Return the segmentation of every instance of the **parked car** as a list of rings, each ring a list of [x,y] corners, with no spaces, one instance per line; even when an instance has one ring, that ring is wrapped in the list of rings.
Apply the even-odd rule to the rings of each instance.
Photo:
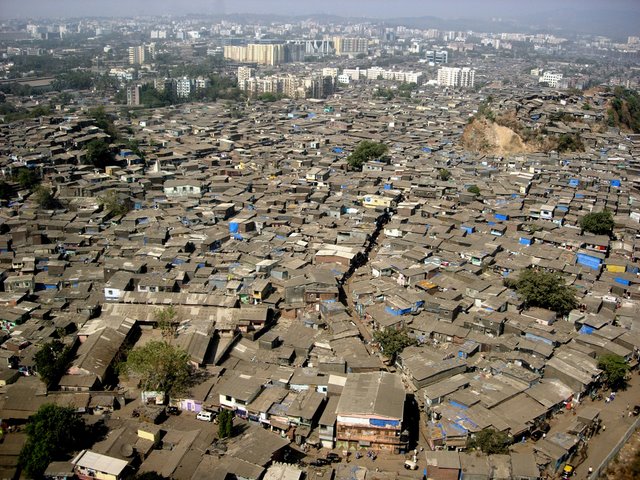
[[[201,411],[196,415],[196,419],[204,421],[211,422],[214,420],[214,416],[213,412],[205,411]]]
[[[337,453],[331,452],[326,455],[326,459],[330,462],[333,463],[337,463],[341,461],[341,457]]]
[[[418,466],[417,462],[416,462],[412,460],[405,460],[404,464],[404,468],[410,470],[417,470]]]
[[[180,414],[180,410],[178,407],[174,406],[168,406],[166,410],[169,415],[178,415]]]
[[[574,466],[570,464],[566,464],[563,469],[562,474],[562,479],[567,479],[573,476],[573,475],[575,468]]]
[[[313,460],[310,462],[309,463],[310,466],[322,466],[329,465],[331,462],[328,460],[324,458],[320,458]]]

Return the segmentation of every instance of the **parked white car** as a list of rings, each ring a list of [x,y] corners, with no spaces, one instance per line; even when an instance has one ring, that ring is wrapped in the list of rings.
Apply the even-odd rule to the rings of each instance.
[[[212,422],[214,418],[214,416],[213,412],[205,411],[200,411],[196,416],[197,419],[203,421]]]

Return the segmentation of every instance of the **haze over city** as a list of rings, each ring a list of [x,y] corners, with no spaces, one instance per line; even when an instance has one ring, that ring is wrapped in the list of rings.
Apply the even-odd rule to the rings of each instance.
[[[112,0],[0,0],[0,478],[151,480],[441,480],[467,478],[486,480],[636,480],[640,476],[640,7],[637,0],[412,0]]]
[[[150,15],[157,14],[192,14],[196,13],[217,14],[239,14],[243,13],[288,15],[328,14],[346,16],[382,18],[394,18],[406,16],[434,16],[446,18],[484,18],[496,16],[519,17],[534,13],[551,12],[565,9],[582,13],[587,12],[637,13],[640,6],[636,0],[539,0],[532,2],[517,0],[460,0],[456,1],[430,0],[327,0],[320,2],[313,0],[195,0],[187,2],[179,2],[175,0],[112,0],[108,1],[66,0],[1,0],[0,5],[0,15],[4,18],[15,16],[53,17]]]

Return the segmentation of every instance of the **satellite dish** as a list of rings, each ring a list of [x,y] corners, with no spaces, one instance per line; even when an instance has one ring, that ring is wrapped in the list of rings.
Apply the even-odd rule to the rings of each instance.
[[[126,443],[120,446],[120,454],[125,457],[128,458],[132,456],[134,452],[133,446],[130,443]]]

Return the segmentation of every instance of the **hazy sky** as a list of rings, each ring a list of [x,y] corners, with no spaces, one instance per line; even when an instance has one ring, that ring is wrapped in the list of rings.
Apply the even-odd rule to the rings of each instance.
[[[25,17],[127,16],[157,14],[220,13],[231,13],[286,14],[299,15],[323,13],[347,16],[370,17],[398,17],[435,16],[445,18],[498,17],[520,16],[566,8],[574,8],[580,10],[640,11],[640,0],[418,0],[0,0],[0,18]]]

